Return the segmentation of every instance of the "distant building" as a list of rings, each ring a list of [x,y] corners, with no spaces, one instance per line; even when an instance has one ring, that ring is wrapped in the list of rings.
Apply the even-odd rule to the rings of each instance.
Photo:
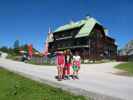
[[[125,48],[120,49],[118,54],[121,56],[125,55],[129,55],[129,56],[133,55],[133,40],[131,40],[123,47]]]
[[[124,46],[125,47],[119,50],[118,51],[118,55],[117,60],[120,61],[133,61],[133,40],[131,40]]]
[[[1,58],[5,58],[9,55],[7,53],[0,51],[0,56]]]
[[[78,51],[80,55],[83,59],[97,60],[102,59],[113,59],[116,57],[117,53],[117,46],[115,43],[115,39],[112,38],[108,36],[108,30],[103,27],[98,21],[91,17],[88,17],[84,19],[77,22],[74,22],[72,21],[68,24],[61,26],[55,30],[55,31],[50,34],[49,33],[48,41],[49,45],[48,47],[48,51],[51,53],[56,51],[57,50],[62,50],[69,49],[73,52],[71,53],[75,53],[75,51]]]

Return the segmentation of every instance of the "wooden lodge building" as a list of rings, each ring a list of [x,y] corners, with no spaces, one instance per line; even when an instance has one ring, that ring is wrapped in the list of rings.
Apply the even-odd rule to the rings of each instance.
[[[68,24],[61,26],[58,28],[53,32],[49,34],[48,39],[48,43],[49,43],[48,47],[48,51],[51,53],[56,51],[57,50],[61,50],[70,49],[73,54],[76,51],[78,51],[83,60],[84,59],[95,60],[104,59],[113,59],[116,57],[117,53],[117,46],[115,43],[115,39],[112,38],[107,35],[107,31],[109,31],[103,27],[97,20],[91,17],[88,17],[84,19],[76,22],[72,22],[72,21]]]

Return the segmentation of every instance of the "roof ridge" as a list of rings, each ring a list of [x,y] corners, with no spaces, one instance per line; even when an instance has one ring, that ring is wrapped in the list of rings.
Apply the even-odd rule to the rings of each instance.
[[[75,21],[72,23],[68,23],[61,26],[57,28],[54,32],[58,32],[71,29],[82,26],[83,25],[84,25],[90,21],[93,21],[101,25],[100,22],[98,22],[95,18],[91,17],[87,18],[86,18],[76,21]]]

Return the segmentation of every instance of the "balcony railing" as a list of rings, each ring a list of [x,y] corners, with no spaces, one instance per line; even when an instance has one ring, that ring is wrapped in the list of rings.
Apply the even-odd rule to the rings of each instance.
[[[56,40],[59,40],[68,39],[72,38],[72,36],[68,36],[66,37],[56,38]]]
[[[67,46],[57,47],[60,49],[64,49],[77,48],[82,48],[83,47],[88,48],[90,46],[86,45],[75,45],[73,46]]]

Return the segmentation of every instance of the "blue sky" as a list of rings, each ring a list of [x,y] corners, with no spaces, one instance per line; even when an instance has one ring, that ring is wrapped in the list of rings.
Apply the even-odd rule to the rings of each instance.
[[[11,47],[16,39],[20,39],[20,44],[31,43],[32,43],[34,47],[41,51],[43,51],[44,47],[44,43],[47,35],[48,29],[50,26],[53,31],[59,26],[70,22],[70,20],[77,21],[81,19],[85,18],[86,15],[90,15],[95,18],[102,23],[105,27],[109,29],[109,35],[114,38],[115,38],[117,43],[118,43],[119,48],[123,47],[129,40],[133,39],[133,1],[131,0],[0,0],[0,47],[2,46],[6,46]]]

